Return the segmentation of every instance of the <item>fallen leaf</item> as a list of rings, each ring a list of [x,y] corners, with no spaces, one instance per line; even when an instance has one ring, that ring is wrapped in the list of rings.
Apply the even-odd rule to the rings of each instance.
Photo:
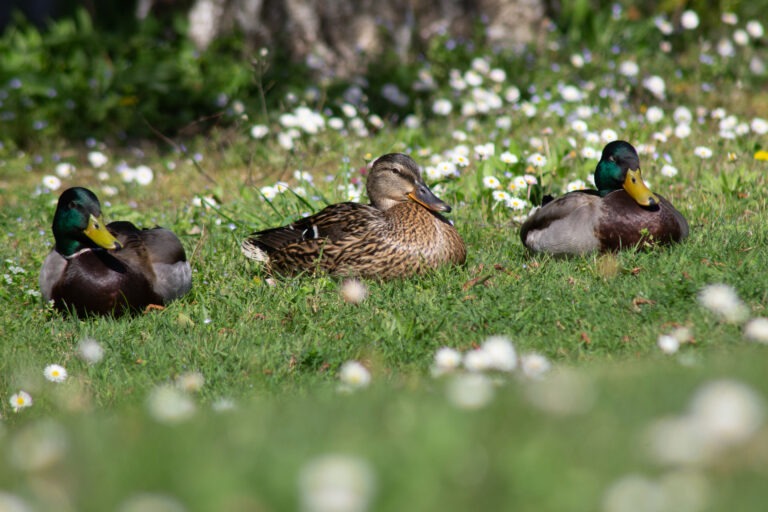
[[[582,331],[580,334],[581,341],[586,345],[589,345],[591,342],[591,340],[589,336],[586,332]]]
[[[649,299],[641,297],[635,297],[632,301],[633,309],[637,312],[641,311],[640,305],[655,305],[656,301]]]

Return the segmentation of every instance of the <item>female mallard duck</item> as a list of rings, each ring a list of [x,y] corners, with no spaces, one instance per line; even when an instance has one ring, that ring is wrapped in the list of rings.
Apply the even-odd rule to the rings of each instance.
[[[337,275],[350,275],[384,279],[410,276],[444,264],[462,264],[466,257],[466,249],[460,236],[451,223],[437,212],[451,212],[451,207],[435,196],[423,181],[418,166],[408,155],[396,153],[382,156],[374,162],[367,180],[367,191],[371,205],[348,202],[330,205],[318,213],[289,225],[254,233],[242,242],[242,251],[248,258],[266,263],[269,269],[284,274],[320,270]]]
[[[529,250],[557,255],[583,254],[595,251],[613,251],[645,244],[667,244],[680,241],[689,235],[688,221],[664,198],[651,192],[642,181],[638,154],[632,145],[624,141],[613,141],[605,147],[595,171],[595,183],[598,190],[584,190],[572,192],[545,203],[523,223],[520,234],[523,243]]]
[[[59,199],[52,224],[55,246],[44,261],[39,282],[43,298],[47,301],[53,300],[58,310],[74,310],[80,317],[91,314],[120,316],[130,310],[139,311],[151,305],[162,305],[188,292],[191,287],[191,269],[182,246],[175,234],[163,228],[141,229],[126,221],[116,221],[105,226],[101,219],[101,208],[98,198],[88,189],[75,187],[63,192]]]

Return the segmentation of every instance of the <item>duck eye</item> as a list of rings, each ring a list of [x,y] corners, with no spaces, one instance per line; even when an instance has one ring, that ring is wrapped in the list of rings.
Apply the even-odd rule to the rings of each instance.
[[[636,178],[632,177],[632,183],[636,183]]]

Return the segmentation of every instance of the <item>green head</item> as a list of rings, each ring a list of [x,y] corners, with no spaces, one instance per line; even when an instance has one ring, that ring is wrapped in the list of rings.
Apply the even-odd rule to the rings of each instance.
[[[118,249],[122,247],[117,240],[107,229],[101,218],[101,212],[99,200],[90,190],[80,187],[73,187],[64,191],[59,198],[53,221],[52,229],[56,243],[56,250],[65,256],[69,256],[82,249],[100,247],[108,249]]]
[[[634,147],[626,141],[614,141],[605,146],[595,172],[595,183],[601,196],[604,196],[616,190],[624,189],[640,206],[653,206],[659,203],[658,197],[650,191],[642,180],[638,155]]]

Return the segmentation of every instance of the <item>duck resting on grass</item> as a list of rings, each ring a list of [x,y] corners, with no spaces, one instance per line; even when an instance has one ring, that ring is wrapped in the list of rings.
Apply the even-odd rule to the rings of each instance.
[[[281,274],[322,271],[335,275],[343,275],[382,279],[399,278],[421,273],[446,264],[464,264],[466,257],[465,245],[457,230],[440,212],[451,212],[450,206],[438,198],[423,181],[418,165],[407,155],[395,153],[382,156],[373,163],[367,181],[367,191],[371,205],[348,202],[331,205],[317,213],[285,226],[256,232],[242,242],[242,252],[250,259],[265,263],[269,270]]]
[[[520,234],[522,242],[529,250],[557,255],[578,255],[596,251],[605,252],[629,248],[668,244],[681,241],[688,236],[689,228],[686,219],[663,197],[650,191],[642,180],[638,154],[632,145],[624,141],[615,141],[608,144],[604,149],[594,174],[597,190],[581,190],[568,193],[558,198],[547,201],[526,219],[521,228]]]
[[[162,306],[191,290],[191,269],[182,245],[174,233],[164,228],[140,229],[126,221],[115,221],[105,226],[101,218],[101,206],[95,194],[86,188],[74,187],[66,190],[60,196],[52,224],[55,245],[44,261],[39,280],[41,292],[45,301],[53,300],[54,306],[61,311],[73,311],[80,317],[91,315],[110,315],[119,316],[130,311],[141,311],[152,306]]]

